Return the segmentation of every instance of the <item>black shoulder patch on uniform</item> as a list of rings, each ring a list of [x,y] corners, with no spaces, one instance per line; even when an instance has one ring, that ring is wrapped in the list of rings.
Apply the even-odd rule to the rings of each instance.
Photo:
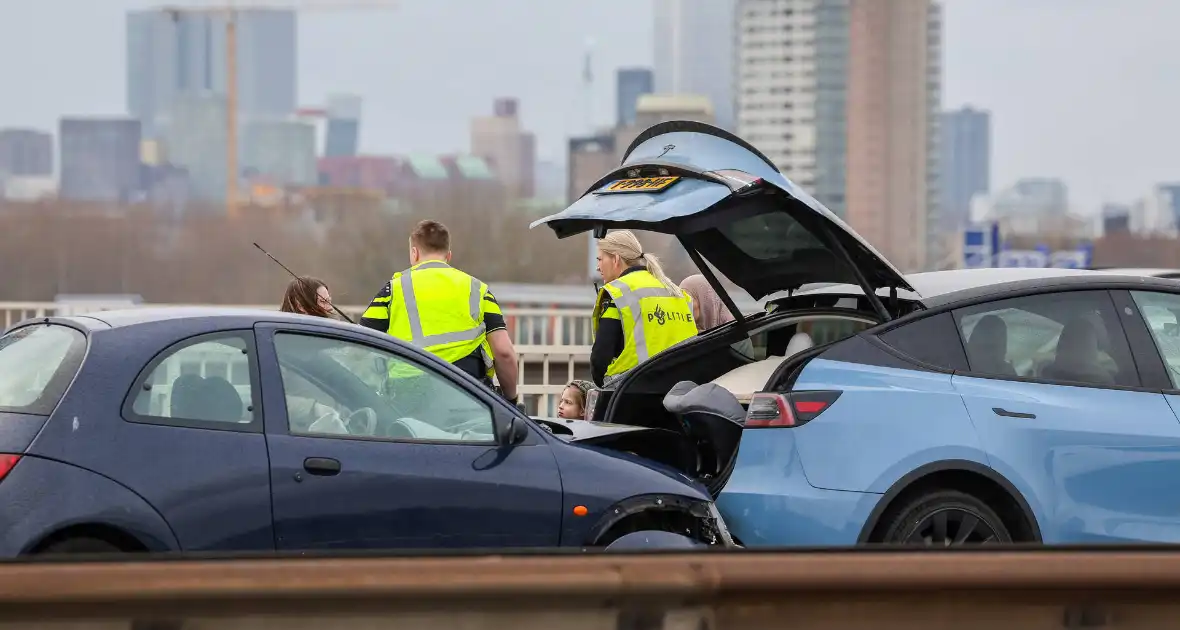
[[[387,281],[383,287],[380,291],[375,297],[387,297],[391,296],[392,292],[391,287],[391,281]]]
[[[489,291],[484,295],[483,299],[487,301],[491,302],[495,304],[498,304],[498,302],[492,293]]]

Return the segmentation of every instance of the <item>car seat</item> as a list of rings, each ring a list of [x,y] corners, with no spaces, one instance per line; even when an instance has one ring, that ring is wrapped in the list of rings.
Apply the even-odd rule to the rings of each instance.
[[[199,403],[199,415],[195,419],[220,422],[238,423],[242,421],[244,407],[241,396],[235,387],[224,378],[219,376],[205,377],[201,390],[202,397]]]
[[[678,418],[684,427],[685,432],[696,446],[697,476],[704,478],[714,477],[724,472],[736,452],[740,439],[746,413],[738,399],[726,389],[714,383],[699,385],[691,381],[681,381],[674,386],[663,399],[664,408]]]
[[[789,357],[814,346],[814,341],[808,333],[804,332],[796,332],[789,341],[786,348],[785,356]]]
[[[190,373],[181,375],[172,382],[169,395],[169,417],[181,419],[197,419],[199,411],[201,392],[204,380],[200,375]]]
[[[1071,381],[1101,384],[1114,384],[1114,377],[1099,364],[1099,334],[1093,323],[1084,317],[1074,317],[1065,324],[1058,338],[1054,360],[1041,372],[1044,377],[1052,380]]]
[[[997,375],[1016,376],[1016,372],[1011,363],[1007,361],[1008,335],[1007,323],[997,315],[990,314],[981,318],[972,330],[966,345],[966,351],[969,363],[973,371]]]

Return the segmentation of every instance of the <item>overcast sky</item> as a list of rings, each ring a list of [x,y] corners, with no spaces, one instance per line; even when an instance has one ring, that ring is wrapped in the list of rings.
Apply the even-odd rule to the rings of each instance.
[[[1157,182],[1180,180],[1180,127],[1174,121],[1180,106],[1180,58],[1175,45],[1180,3],[1173,0],[946,0],[944,106],[970,104],[993,111],[993,188],[1006,186],[1020,176],[1064,177],[1078,210],[1089,211],[1105,200],[1131,201]],[[449,152],[466,150],[469,117],[488,111],[495,96],[519,96],[525,125],[538,133],[541,158],[561,159],[566,136],[586,130],[581,64],[587,38],[595,39],[594,117],[600,125],[613,119],[613,70],[619,66],[651,64],[651,16],[647,1],[632,0],[400,0],[399,9],[384,11],[305,12],[300,23],[301,100],[313,105],[332,91],[357,92],[365,97],[361,150],[372,153]],[[125,10],[158,3],[141,0],[0,0],[0,66],[4,71],[0,102],[0,126],[26,126],[54,129],[59,115],[122,114],[125,106]]]

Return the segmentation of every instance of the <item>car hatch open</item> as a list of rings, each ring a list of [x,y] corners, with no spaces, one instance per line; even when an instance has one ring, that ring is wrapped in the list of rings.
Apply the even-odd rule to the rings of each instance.
[[[592,230],[600,237],[612,229],[634,229],[675,235],[732,311],[737,308],[704,262],[709,263],[756,299],[812,283],[853,283],[865,288],[884,319],[891,318],[875,295],[880,287],[912,290],[900,272],[838,217],[782,175],[768,158],[734,135],[701,122],[675,121],[657,124],[640,135],[626,151],[620,167],[606,174],[565,210],[534,222],[530,227],[548,225],[560,239]]]

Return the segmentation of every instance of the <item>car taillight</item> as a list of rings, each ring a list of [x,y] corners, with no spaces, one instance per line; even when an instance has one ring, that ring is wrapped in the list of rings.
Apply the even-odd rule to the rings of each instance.
[[[840,395],[840,391],[804,391],[784,394],[762,392],[755,394],[748,405],[745,426],[749,428],[776,427],[796,427],[806,423],[817,417],[833,404]]]
[[[599,390],[593,388],[587,391],[584,414],[584,420],[591,421],[594,417],[594,409],[598,399],[599,394]]]
[[[21,459],[21,455],[7,454],[0,454],[0,480],[2,480],[13,468]]]

